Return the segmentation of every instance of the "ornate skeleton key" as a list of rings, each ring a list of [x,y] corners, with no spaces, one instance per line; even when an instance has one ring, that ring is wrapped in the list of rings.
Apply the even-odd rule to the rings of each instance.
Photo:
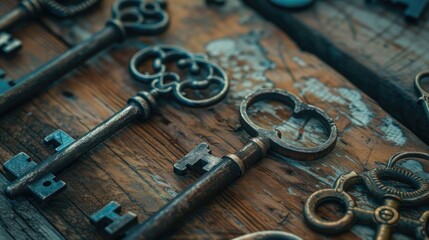
[[[42,181],[48,176],[51,180],[54,174],[76,161],[78,157],[87,152],[135,119],[145,120],[157,109],[157,98],[167,95],[171,95],[182,104],[191,107],[203,107],[212,105],[222,100],[226,95],[229,85],[228,77],[222,69],[200,55],[195,55],[181,48],[166,46],[147,47],[135,55],[130,62],[130,69],[132,74],[137,80],[151,84],[151,92],[143,91],[139,92],[128,100],[127,106],[77,140],[71,140],[66,136],[62,135],[50,137],[47,141],[52,140],[62,143],[62,139],[68,139],[66,143],[59,146],[56,153],[38,165],[23,160],[22,153],[4,164],[5,170],[18,178],[7,186],[5,191],[8,197],[14,198],[30,191],[37,196],[42,195],[37,193],[40,189],[46,192],[42,187],[36,189],[33,185],[50,187],[51,183]],[[174,63],[189,74],[182,81],[180,76],[176,73],[167,71],[167,64]],[[153,74],[139,72],[139,66],[149,60],[153,60]],[[58,187],[49,190],[49,197],[58,191]],[[210,92],[200,96],[201,92],[210,88]],[[193,94],[190,90],[198,90],[198,94]],[[214,85],[218,89],[211,89]]]
[[[168,13],[163,10],[166,6],[166,2],[161,0],[151,3],[147,3],[143,0],[117,0],[112,7],[112,12],[113,18],[109,20],[105,28],[94,35],[89,39],[72,48],[61,55],[14,82],[7,91],[3,92],[0,98],[0,115],[11,109],[26,100],[30,98],[53,82],[80,65],[87,60],[99,52],[116,42],[122,41],[128,36],[159,34],[167,29],[169,21]]]
[[[22,0],[15,9],[0,18],[0,51],[5,54],[10,54],[16,52],[22,48],[22,43],[19,39],[14,38],[8,33],[2,31],[10,28],[14,25],[23,20],[27,20],[38,16],[45,12],[56,17],[70,17],[86,10],[96,4],[100,0],[77,0],[70,2],[72,3],[65,4],[60,1],[54,0]]]
[[[188,170],[196,170],[200,172],[207,172],[194,183],[183,191],[165,206],[143,223],[132,227],[123,221],[114,221],[120,218],[117,211],[115,219],[111,218],[111,211],[105,207],[92,218],[92,222],[104,236],[121,237],[128,239],[159,239],[161,235],[168,233],[188,216],[199,206],[214,198],[219,192],[228,186],[236,179],[243,175],[247,169],[265,156],[268,151],[299,160],[312,160],[320,158],[326,155],[334,148],[337,137],[337,128],[332,119],[322,110],[316,107],[305,104],[297,97],[283,90],[277,89],[270,89],[255,92],[247,96],[240,105],[240,122],[244,128],[253,138],[234,154],[229,154],[221,158],[212,156],[207,144],[202,143],[174,165],[174,172],[183,175]],[[266,100],[275,100],[293,108],[293,115],[316,118],[322,123],[329,136],[325,142],[315,147],[297,147],[284,140],[276,129],[270,130],[260,127],[253,122],[248,115],[247,111],[254,103]]]
[[[398,161],[409,158],[420,158],[429,160],[429,155],[425,153],[411,152],[406,152],[400,154],[394,155],[389,161],[386,167],[379,167],[359,175],[355,172],[351,172],[343,175],[338,178],[333,189],[326,189],[320,190],[312,194],[307,200],[304,207],[304,215],[307,222],[314,230],[325,233],[338,233],[346,231],[352,227],[357,222],[377,227],[376,235],[373,239],[384,240],[391,239],[394,229],[412,235],[417,239],[429,239],[429,211],[425,211],[419,218],[416,219],[401,215],[400,207],[415,207],[429,204],[429,181],[426,181],[411,171],[395,165]],[[349,188],[359,183],[363,184],[370,194],[383,202],[383,204],[375,209],[367,209],[358,207],[354,199],[345,191]],[[316,213],[318,206],[326,201],[334,201],[343,203],[346,209],[345,214],[342,218],[335,221],[331,221],[323,219]],[[404,191],[383,183],[382,180],[387,180],[403,182],[413,187],[413,191]]]

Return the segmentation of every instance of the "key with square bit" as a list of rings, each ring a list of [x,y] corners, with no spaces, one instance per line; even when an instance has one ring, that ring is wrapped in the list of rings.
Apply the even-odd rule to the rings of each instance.
[[[12,109],[19,104],[32,97],[40,91],[46,89],[47,86],[82,64],[91,57],[115,43],[123,41],[129,36],[137,36],[141,35],[146,36],[158,34],[163,32],[167,29],[169,21],[169,17],[165,9],[167,3],[163,0],[157,0],[154,2],[147,2],[143,0],[117,0],[112,7],[112,13],[113,17],[107,23],[105,28],[95,34],[90,38],[74,47],[52,60],[14,82],[11,87],[0,95],[0,115]]]
[[[101,0],[77,0],[71,1],[70,0],[68,4],[64,4],[64,1],[58,0],[22,0],[15,8],[5,15],[0,18],[0,31],[4,30],[9,29],[20,22],[24,20],[28,20],[39,16],[45,13],[49,14],[53,16],[62,18],[66,17],[70,17],[82,12],[88,9]]]
[[[314,160],[322,157],[331,152],[335,145],[337,137],[337,128],[332,119],[321,109],[304,103],[297,97],[281,89],[262,89],[247,96],[240,105],[240,122],[244,129],[253,137],[240,149],[236,153],[227,155],[221,158],[212,156],[206,143],[200,144],[174,165],[174,172],[180,175],[186,174],[187,170],[195,170],[206,173],[195,182],[184,190],[167,204],[143,223],[133,226],[128,225],[115,232],[110,230],[119,222],[101,224],[93,221],[99,231],[113,237],[122,237],[126,239],[161,239],[186,218],[190,216],[195,209],[212,199],[222,190],[229,186],[232,182],[244,174],[247,169],[266,156],[267,151],[298,160]],[[328,135],[327,140],[316,147],[299,147],[293,145],[282,138],[277,128],[271,129],[262,128],[253,122],[247,112],[250,107],[259,101],[274,101],[282,103],[292,108],[294,116],[314,118],[321,122]],[[121,226],[125,226],[122,221]],[[107,216],[107,212],[103,213]]]
[[[57,144],[56,153],[38,165],[34,164],[30,166],[25,165],[25,171],[20,168],[25,160],[14,158],[4,164],[5,170],[18,178],[8,185],[5,190],[7,197],[14,198],[29,192],[43,200],[32,188],[33,185],[50,187],[52,183],[46,183],[40,180],[47,178],[51,181],[55,174],[73,163],[83,154],[91,150],[97,145],[124,127],[133,120],[137,119],[146,120],[157,108],[157,99],[163,96],[171,96],[183,105],[191,107],[206,107],[217,103],[225,97],[229,87],[229,81],[226,73],[218,66],[199,54],[193,54],[181,48],[163,45],[164,46],[148,47],[135,54],[130,63],[130,72],[136,80],[152,85],[150,91],[141,91],[129,99],[127,106],[75,141],[62,134],[58,135],[52,135],[46,139],[47,142],[62,143],[65,139],[67,144]],[[152,61],[153,73],[140,72],[142,65],[148,62]],[[177,73],[168,71],[174,63],[180,70],[186,73],[183,78]],[[49,190],[49,197],[53,196],[57,189]]]

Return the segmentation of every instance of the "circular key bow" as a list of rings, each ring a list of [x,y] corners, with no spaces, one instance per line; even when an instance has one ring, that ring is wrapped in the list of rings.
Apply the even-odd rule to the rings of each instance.
[[[202,54],[193,54],[184,49],[172,46],[163,45],[145,48],[133,56],[130,63],[130,69],[131,73],[137,81],[151,84],[151,91],[154,95],[171,94],[182,104],[193,107],[203,107],[212,105],[217,103],[223,99],[227,93],[229,86],[229,80],[227,75],[219,66],[208,60]],[[139,70],[140,65],[152,60],[152,65],[153,73],[143,72]],[[168,71],[169,67],[173,62],[180,70],[185,72],[186,76],[183,77],[172,71]],[[206,95],[196,90],[206,90]],[[210,89],[213,85],[216,89]]]
[[[419,158],[429,160],[429,155],[424,153],[414,152],[404,152],[393,156],[385,167],[379,167],[361,174],[354,172],[350,172],[339,177],[336,182],[333,189],[326,189],[320,190],[312,194],[307,200],[304,207],[304,215],[307,222],[313,229],[325,233],[339,233],[348,230],[358,221],[366,224],[377,225],[377,239],[390,239],[394,228],[406,233],[413,233],[419,239],[427,239],[429,236],[429,211],[425,211],[418,219],[414,219],[400,215],[399,208],[402,206],[408,207],[413,206],[423,206],[429,202],[429,182],[423,179],[411,171],[399,166],[394,165],[401,160],[409,158]],[[354,199],[346,191],[349,187],[362,183],[372,196],[383,201],[383,205],[371,210],[358,207]],[[342,203],[345,207],[345,214],[341,219],[334,221],[325,220],[318,216],[316,212],[317,209],[322,203],[332,201]],[[412,191],[400,190],[382,182],[391,180],[406,183],[415,189]]]
[[[299,160],[315,160],[328,154],[335,146],[337,135],[337,129],[333,120],[322,110],[314,106],[303,103],[298,97],[286,91],[279,89],[267,89],[263,90],[257,91],[247,96],[242,102],[240,108],[240,121],[242,126],[250,135],[256,137],[269,138],[271,150],[284,156]],[[267,100],[273,100],[285,104],[293,109],[293,116],[299,117],[303,117],[307,116],[319,120],[324,126],[329,135],[327,140],[319,146],[313,147],[300,147],[292,145],[281,138],[280,132],[276,128],[272,129],[266,129],[259,126],[252,121],[247,112],[251,106],[260,101],[264,101]]]
[[[125,35],[156,35],[162,33],[168,28],[169,22],[169,16],[165,9],[167,5],[166,0],[153,0],[151,3],[144,0],[117,0],[112,7],[112,15],[115,20],[111,20],[123,29]]]

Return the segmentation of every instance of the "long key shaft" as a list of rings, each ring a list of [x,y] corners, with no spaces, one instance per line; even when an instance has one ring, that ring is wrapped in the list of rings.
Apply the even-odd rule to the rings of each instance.
[[[143,5],[138,10],[144,12],[133,12],[129,10],[125,13],[121,13],[122,9],[121,4],[126,4],[130,1],[135,4],[142,1],[133,1],[129,0],[123,1],[118,0],[117,4],[113,8],[113,19],[109,21],[104,29],[97,33],[89,39],[76,46],[30,73],[17,80],[13,87],[12,87],[0,96],[0,115],[10,110],[19,104],[32,97],[37,93],[45,88],[49,85],[80,65],[93,56],[114,43],[121,41],[129,35],[149,35],[158,34],[166,30],[169,20],[167,13],[157,4],[150,4]],[[125,23],[121,22],[122,14],[133,14],[141,19],[143,15],[148,15],[147,19],[134,23]],[[149,20],[149,23],[143,22]]]
[[[27,186],[31,183],[50,173],[56,173],[68,166],[78,159],[82,155],[89,151],[121,129],[133,120],[143,115],[146,117],[145,115],[150,111],[143,109],[148,107],[146,100],[139,96],[135,96],[129,100],[128,106],[124,108],[105,121],[100,124],[64,149],[53,155],[41,163],[31,171],[15,180],[6,189],[5,191],[9,198],[14,198],[23,194],[28,190]]]
[[[0,115],[4,113],[33,96],[40,91],[46,88],[50,84],[59,79],[66,74],[79,66],[94,55],[122,38],[121,30],[114,24],[108,24],[106,28],[96,34],[89,39],[72,48],[63,54],[38,68],[32,72],[16,80],[16,85],[1,95],[0,100]]]

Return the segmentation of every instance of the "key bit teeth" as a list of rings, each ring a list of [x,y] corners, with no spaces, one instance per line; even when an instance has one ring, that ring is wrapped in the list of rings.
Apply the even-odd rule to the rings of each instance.
[[[108,239],[116,239],[122,237],[125,233],[130,228],[138,223],[137,215],[131,212],[127,212],[127,213],[123,215],[119,215],[121,211],[121,205],[113,200],[98,211],[90,216],[90,222],[97,230],[103,238]]]
[[[75,141],[72,137],[63,131],[59,129],[57,130],[45,137],[44,141],[46,144],[50,144],[54,146],[55,147],[55,151],[57,152],[61,151],[66,148]]]
[[[221,158],[216,157],[211,155],[211,151],[207,143],[201,143],[191,151],[185,156],[176,163],[174,165],[174,172],[178,175],[186,175],[188,170],[195,171],[202,173],[208,172],[213,167],[220,162]]]
[[[36,181],[28,185],[28,188],[32,194],[32,195],[36,197],[39,201],[44,202],[48,201],[65,188],[66,184],[62,181],[58,181],[54,175],[49,173],[43,177]],[[4,163],[3,168],[7,174],[12,178],[10,179],[15,179],[20,177],[31,171],[36,167],[37,167],[37,163],[31,160],[29,156],[22,152]]]

